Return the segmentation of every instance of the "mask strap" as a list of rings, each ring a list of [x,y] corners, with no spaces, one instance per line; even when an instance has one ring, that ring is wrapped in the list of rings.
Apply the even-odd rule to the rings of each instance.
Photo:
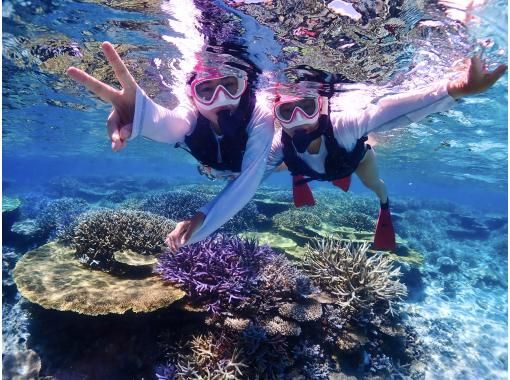
[[[327,97],[322,97],[321,101],[322,105],[321,106],[320,115],[328,115],[329,113],[329,102]]]

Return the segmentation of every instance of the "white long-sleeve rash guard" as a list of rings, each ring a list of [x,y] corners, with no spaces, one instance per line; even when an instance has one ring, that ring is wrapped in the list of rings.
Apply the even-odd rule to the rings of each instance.
[[[204,239],[218,229],[244,207],[251,199],[255,193],[263,177],[266,166],[274,131],[274,126],[272,112],[268,102],[261,94],[257,94],[257,102],[250,121],[247,127],[248,138],[240,173],[232,180],[226,186],[215,198],[198,210],[206,215],[202,225],[195,231],[187,244],[191,244]],[[150,99],[139,87],[137,92],[132,134],[130,140],[140,135],[152,140],[168,144],[183,143],[185,136],[192,133],[197,123],[198,111],[190,104],[181,104],[172,110],[162,107]]]
[[[392,96],[382,98],[378,103],[369,105],[364,111],[350,112],[346,111],[338,112],[331,111],[330,116],[335,137],[340,146],[351,152],[354,148],[358,139],[372,132],[379,132],[405,126],[418,121],[433,113],[446,111],[455,103],[455,99],[450,96],[447,91],[447,82],[441,82],[425,88]],[[283,147],[281,141],[281,127],[274,135],[265,176],[267,176],[283,162]],[[324,164],[327,153],[323,136],[319,154],[310,154],[306,151],[302,153],[297,153],[311,168],[320,173],[325,173]]]

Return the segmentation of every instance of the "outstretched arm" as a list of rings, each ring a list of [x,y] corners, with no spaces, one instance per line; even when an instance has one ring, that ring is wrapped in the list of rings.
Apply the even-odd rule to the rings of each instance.
[[[174,110],[169,110],[154,103],[139,87],[113,46],[108,42],[103,42],[102,49],[122,87],[120,91],[100,81],[78,68],[71,67],[66,71],[70,77],[84,86],[103,100],[112,104],[113,109],[108,118],[107,123],[108,134],[114,151],[118,151],[126,147],[126,141],[134,138],[140,134],[146,137],[160,142],[171,143],[182,141],[185,135],[190,132],[196,121],[196,113],[191,105],[181,105]]]
[[[121,91],[106,84],[91,76],[82,70],[74,67],[68,68],[67,73],[71,78],[80,83],[104,101],[111,103],[113,107],[112,113],[108,119],[107,124],[108,134],[112,143],[112,150],[117,151],[125,147],[125,142],[131,134],[133,121],[135,110],[135,97],[138,86],[136,82],[128,70],[113,46],[108,42],[103,42],[102,47],[104,53],[122,87]]]
[[[132,132],[129,141],[140,135],[149,139],[159,142],[172,144],[184,141],[185,136],[192,132],[193,128],[197,121],[197,111],[189,104],[181,104],[173,110],[168,109],[159,105],[149,98],[142,89],[137,87],[135,108]]]
[[[449,95],[456,99],[465,96],[472,95],[484,92],[494,85],[504,74],[507,69],[507,65],[501,63],[494,71],[490,72],[486,69],[485,64],[478,55],[471,59],[469,68],[462,78],[458,80],[449,82],[447,88]]]
[[[267,113],[259,116],[254,115],[254,126],[250,130],[246,149],[243,159],[241,174],[227,185],[214,199],[202,208],[194,217],[189,220],[178,223],[176,229],[170,233],[166,241],[171,250],[175,251],[183,245],[197,242],[204,239],[219,228],[241,210],[251,199],[255,193],[263,177],[265,169],[273,135],[273,120],[271,114]]]
[[[446,111],[455,103],[455,99],[485,91],[493,85],[506,71],[506,65],[500,65],[494,72],[489,72],[484,69],[483,64],[478,56],[471,59],[470,66],[463,78],[453,81],[443,81],[422,89],[383,98],[376,105],[371,105],[363,112],[350,112],[332,113],[333,124],[337,126],[337,138],[347,138],[348,130],[353,136],[348,136],[349,142],[374,131],[382,131],[404,126],[421,120],[432,113]]]

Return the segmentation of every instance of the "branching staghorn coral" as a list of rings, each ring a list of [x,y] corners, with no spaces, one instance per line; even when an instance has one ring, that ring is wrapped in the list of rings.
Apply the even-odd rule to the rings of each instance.
[[[365,243],[356,248],[353,244],[343,244],[331,238],[318,239],[311,245],[307,246],[302,266],[305,272],[323,288],[336,297],[338,304],[356,314],[373,307],[386,305],[386,312],[393,314],[393,303],[402,299],[407,293],[406,287],[397,280],[401,275],[399,267],[394,267],[393,262],[381,254],[376,254],[370,257],[367,253],[369,245]]]
[[[222,335],[207,333],[209,334],[192,336],[190,340],[179,347],[167,365],[158,366],[156,374],[158,380],[185,380],[192,379],[231,380],[248,378],[246,374],[248,366],[245,361],[246,359],[242,350],[229,339]]]
[[[336,346],[336,342],[341,336],[344,332],[348,318],[342,310],[338,305],[324,305],[323,311],[324,311],[323,315],[321,319],[321,323],[324,334],[324,341],[332,346]]]
[[[285,371],[291,363],[286,341],[282,336],[270,337],[260,328],[250,324],[244,331],[233,333],[228,333],[217,331],[211,331],[202,335],[194,335],[183,341],[177,342],[173,339],[169,341],[170,345],[167,349],[168,362],[164,365],[157,366],[156,373],[157,380],[218,379],[275,379],[284,378]]]
[[[302,374],[306,380],[325,380],[329,379],[330,370],[328,360],[320,346],[321,345],[313,344],[306,340],[300,342],[291,350],[295,361],[300,364]]]
[[[180,286],[194,303],[204,307],[214,314],[229,314],[245,301],[254,295],[257,277],[261,268],[274,253],[268,246],[259,246],[255,240],[241,239],[239,237],[217,234],[200,242],[183,247],[176,253],[168,252],[161,256],[156,270],[166,280]]]
[[[303,227],[310,227],[319,228],[322,222],[320,218],[314,213],[297,209],[291,209],[278,214],[273,217],[273,223],[275,227],[294,230]]]
[[[242,349],[246,358],[253,376],[249,378],[274,379],[282,378],[285,371],[291,363],[288,351],[288,346],[287,339],[281,335],[273,336],[269,336],[262,327],[251,325],[235,336],[235,340]]]
[[[163,217],[146,212],[123,210],[101,210],[84,214],[79,220],[74,230],[73,244],[76,249],[76,256],[85,264],[108,272],[114,269],[116,262],[114,258],[114,252],[122,250],[130,250],[143,255],[150,255],[162,252],[165,238],[175,226],[174,222]]]
[[[251,310],[258,315],[266,315],[276,312],[282,303],[297,301],[305,301],[307,296],[311,294],[316,290],[313,286],[309,277],[300,270],[288,259],[282,254],[275,253],[268,258],[259,272],[256,281],[257,290],[253,297],[244,302],[244,306],[247,310]]]
[[[85,200],[74,198],[60,198],[60,199],[49,201],[42,210],[37,213],[36,223],[41,230],[43,235],[52,238],[56,238],[64,242],[68,242],[71,240],[73,233],[73,229],[76,225],[77,220],[80,215],[87,211],[89,207]]]

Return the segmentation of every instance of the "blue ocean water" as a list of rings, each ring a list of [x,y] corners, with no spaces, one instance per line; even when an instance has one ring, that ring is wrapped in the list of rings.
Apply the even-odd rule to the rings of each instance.
[[[87,193],[73,186],[91,189],[113,189],[124,201],[130,194],[128,183],[142,191],[173,189],[190,184],[210,185],[209,181],[198,175],[194,161],[183,151],[142,139],[130,142],[125,150],[115,153],[111,151],[104,124],[110,107],[64,76],[65,68],[83,60],[89,70],[109,81],[97,43],[106,40],[126,47],[128,67],[157,100],[169,106],[176,105],[179,64],[187,55],[184,46],[195,33],[188,27],[195,5],[190,1],[187,7],[174,2],[128,2],[116,5],[106,1],[3,1],[3,129],[3,195],[21,199],[26,208],[37,211],[36,202]],[[397,234],[425,256],[421,270],[423,279],[423,294],[403,305],[407,323],[416,330],[416,339],[430,355],[422,372],[427,379],[506,379],[508,371],[507,295],[508,125],[507,93],[508,79],[506,74],[493,88],[483,94],[463,99],[448,112],[431,116],[420,123],[374,136],[380,174],[387,185],[393,203]],[[10,281],[4,284],[4,352],[19,349],[21,336],[24,348],[34,349],[41,356],[44,375],[60,374],[56,378],[87,378],[85,374],[100,373],[95,367],[99,361],[89,356],[90,362],[70,359],[60,367],[56,365],[59,341],[41,333],[45,325],[58,321],[72,327],[72,318],[57,315],[23,312],[19,293]],[[416,57],[437,54],[437,74],[448,74],[448,64],[469,52],[482,50],[491,64],[508,60],[507,44],[506,2],[496,1],[478,7],[463,30],[470,38],[451,28],[450,50],[432,38],[416,45],[412,52]],[[268,72],[285,67],[281,53],[283,41],[269,38],[271,30],[249,15],[247,10],[217,1],[213,3],[225,11],[237,14],[246,34],[259,43],[251,51]],[[8,278],[16,260],[34,246],[3,245],[4,280]],[[414,70],[419,79],[404,76],[404,80],[389,82],[387,91],[432,81],[423,68]],[[263,184],[268,188],[291,192],[288,173],[276,173]],[[355,177],[351,192],[373,201],[374,197]],[[327,191],[325,197],[332,197],[329,185],[313,184],[314,189]],[[82,51],[83,56],[73,55],[74,44]],[[106,204],[91,198],[87,202]],[[152,180],[160,181],[159,185],[150,185]]]

